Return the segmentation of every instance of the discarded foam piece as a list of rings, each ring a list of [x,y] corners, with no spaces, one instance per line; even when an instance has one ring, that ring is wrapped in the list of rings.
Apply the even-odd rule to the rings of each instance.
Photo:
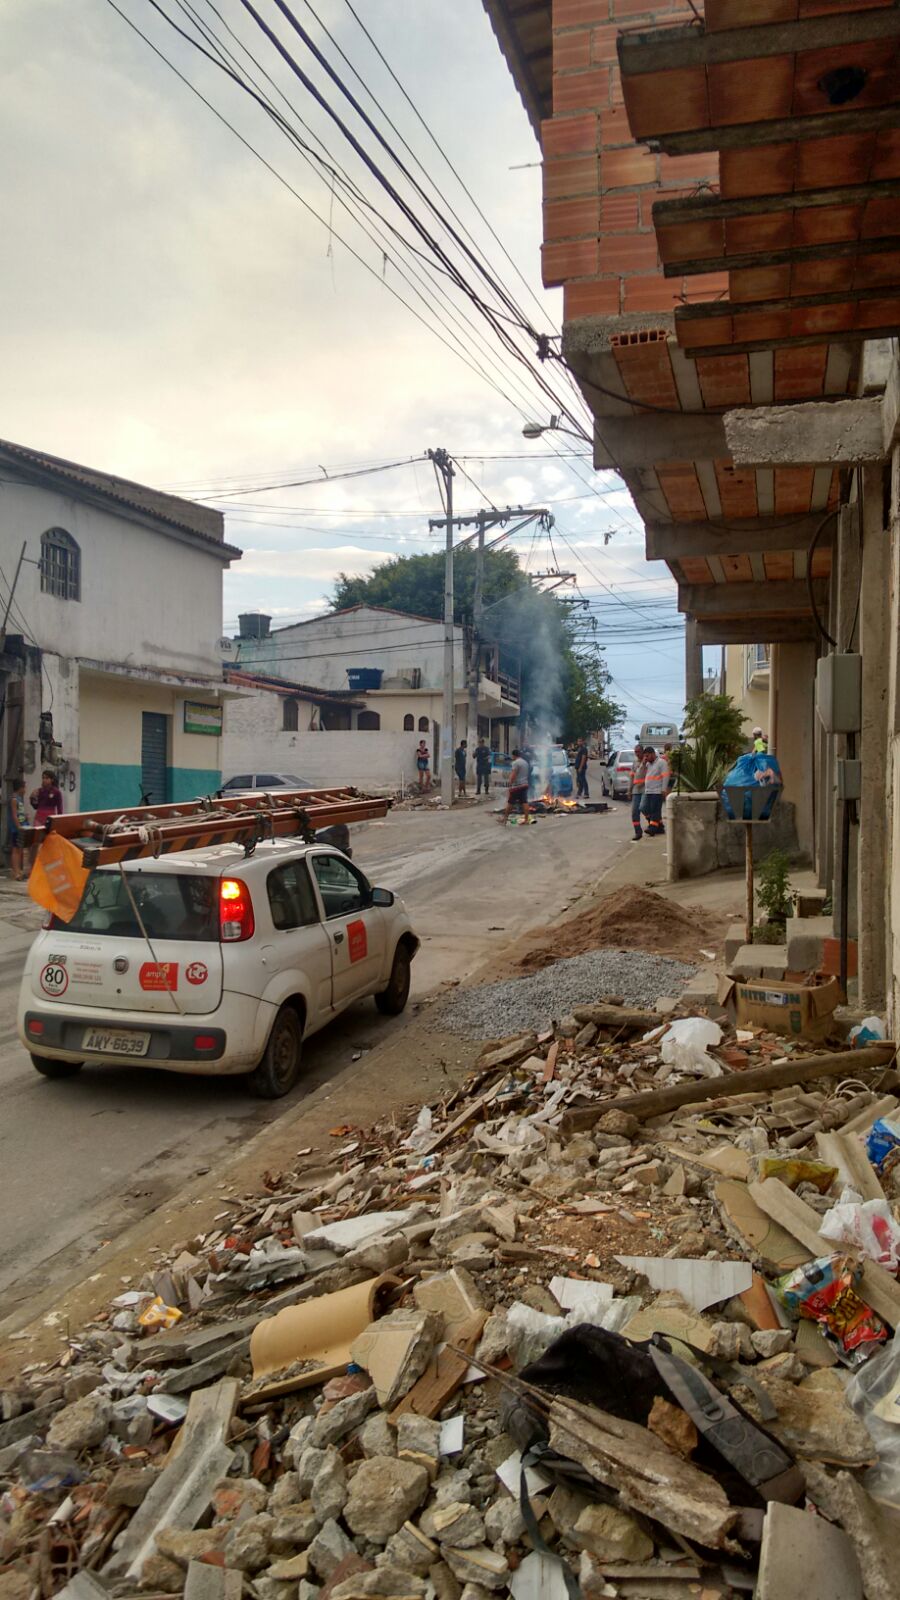
[[[815,1517],[795,1507],[773,1502],[768,1505],[764,1522],[755,1600],[795,1600],[796,1595],[806,1593],[818,1600],[863,1600],[862,1576],[854,1547],[847,1534],[822,1517]]]
[[[325,1247],[342,1255],[362,1246],[381,1235],[390,1233],[409,1221],[409,1211],[386,1211],[366,1214],[321,1226],[305,1234],[304,1243],[307,1247]]]
[[[549,1290],[563,1311],[577,1310],[585,1305],[595,1306],[610,1303],[614,1296],[614,1287],[610,1284],[602,1283],[591,1280],[556,1275],[549,1281]]]
[[[752,1267],[747,1262],[713,1261],[704,1259],[616,1256],[618,1262],[647,1278],[652,1287],[658,1291],[678,1291],[698,1312],[749,1290],[752,1282]]]
[[[235,1453],[224,1444],[238,1402],[240,1386],[236,1379],[227,1378],[208,1389],[197,1391],[192,1395],[184,1425],[164,1467],[127,1528],[120,1545],[102,1570],[105,1576],[140,1580],[145,1560],[156,1552],[156,1534],[161,1528],[189,1530],[195,1528],[210,1507],[215,1486],[229,1472]]]
[[[351,1346],[349,1358],[368,1372],[375,1386],[379,1404],[388,1411],[408,1392],[425,1371],[442,1330],[441,1316],[436,1312],[403,1309],[391,1313],[359,1331]]]
[[[255,1398],[267,1398],[326,1381],[343,1373],[351,1359],[350,1348],[354,1340],[374,1319],[379,1290],[398,1283],[389,1273],[341,1290],[290,1306],[257,1324],[250,1341],[250,1350],[254,1379],[272,1377],[272,1382],[255,1391]],[[303,1363],[307,1369],[286,1374],[286,1369],[295,1368]]]

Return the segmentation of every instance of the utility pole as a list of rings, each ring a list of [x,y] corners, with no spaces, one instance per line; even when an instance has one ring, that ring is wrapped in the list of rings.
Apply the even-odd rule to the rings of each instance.
[[[485,517],[483,513],[478,516],[472,619],[472,634],[470,648],[467,732],[468,758],[472,766],[472,774],[474,779],[475,752],[478,739],[478,697],[480,677],[482,642]]]
[[[444,805],[453,806],[454,652],[453,497],[452,487],[454,472],[452,461],[447,451],[441,448],[427,452],[444,484],[446,516],[443,520],[446,528],[443,620],[444,628],[442,713],[440,766],[441,796]]]

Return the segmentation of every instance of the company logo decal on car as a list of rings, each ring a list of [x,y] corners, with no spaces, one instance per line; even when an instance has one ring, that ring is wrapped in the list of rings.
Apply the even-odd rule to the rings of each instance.
[[[142,990],[151,992],[168,991],[178,988],[178,963],[145,963],[140,967],[139,982]]]
[[[354,963],[367,958],[367,929],[364,921],[360,919],[347,925],[348,948],[350,961]]]

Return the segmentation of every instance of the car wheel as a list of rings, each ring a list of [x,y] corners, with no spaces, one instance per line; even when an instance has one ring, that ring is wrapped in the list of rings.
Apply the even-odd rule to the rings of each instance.
[[[297,1012],[291,1005],[285,1005],[279,1010],[269,1036],[264,1054],[258,1066],[249,1074],[248,1081],[252,1092],[261,1098],[272,1099],[283,1097],[292,1089],[299,1075],[302,1049],[302,1028]]]
[[[32,1064],[36,1071],[48,1079],[59,1079],[74,1076],[82,1070],[83,1062],[72,1062],[46,1057],[31,1053]]]
[[[409,997],[411,978],[411,961],[408,949],[405,945],[399,944],[396,949],[389,983],[385,989],[374,997],[377,1008],[383,1015],[399,1015],[404,1011]]]

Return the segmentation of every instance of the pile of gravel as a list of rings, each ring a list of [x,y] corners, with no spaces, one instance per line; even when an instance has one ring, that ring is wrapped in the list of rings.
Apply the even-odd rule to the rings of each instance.
[[[597,1003],[607,996],[619,996],[626,1005],[650,1007],[663,995],[677,995],[697,969],[674,960],[644,952],[601,949],[556,962],[530,976],[460,990],[433,1015],[436,1026],[473,1038],[501,1038],[525,1030],[540,1031],[572,1012],[575,1007]]]

